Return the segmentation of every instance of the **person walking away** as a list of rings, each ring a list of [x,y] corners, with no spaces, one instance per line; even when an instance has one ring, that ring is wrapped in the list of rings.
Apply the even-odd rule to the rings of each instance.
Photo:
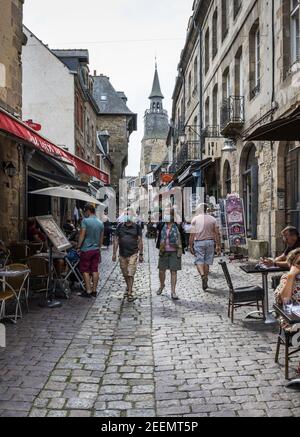
[[[116,263],[118,248],[119,250],[119,257],[121,270],[127,286],[127,289],[125,295],[130,303],[134,301],[133,290],[134,278],[136,273],[138,258],[141,264],[143,261],[143,247],[142,230],[140,226],[135,223],[134,216],[131,212],[128,212],[122,216],[122,222],[119,223],[114,237],[113,248],[113,254],[112,261]]]
[[[216,245],[217,256],[221,256],[221,241],[220,232],[215,218],[207,214],[207,204],[200,204],[197,209],[197,213],[192,222],[189,244],[191,253],[196,257],[195,264],[202,279],[202,287],[205,292],[208,288],[208,280],[210,268],[213,265],[215,252],[215,243]]]
[[[103,243],[104,229],[104,225],[96,216],[96,211],[94,205],[86,205],[85,212],[86,217],[82,220],[80,233],[79,237],[78,248],[80,252],[80,270],[83,275],[86,288],[85,292],[80,295],[83,297],[97,297],[97,288],[99,280],[99,266],[101,259],[101,248]],[[92,277],[92,284],[91,281],[91,275]]]
[[[103,217],[104,231],[104,239],[103,243],[106,248],[108,249],[110,245],[110,239],[111,231],[110,222],[108,217],[105,213]]]
[[[159,271],[160,287],[157,292],[157,295],[161,295],[165,289],[166,271],[170,269],[171,275],[171,297],[174,301],[179,299],[176,293],[177,277],[177,272],[182,270],[182,256],[184,252],[184,231],[181,225],[175,223],[171,215],[166,215],[161,223],[158,224],[157,229],[157,249],[159,249],[159,260],[158,267]]]

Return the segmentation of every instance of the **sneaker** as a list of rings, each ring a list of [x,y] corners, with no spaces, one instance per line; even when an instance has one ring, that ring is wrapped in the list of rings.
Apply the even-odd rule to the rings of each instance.
[[[171,293],[171,296],[172,300],[179,300],[179,298],[176,293]]]
[[[92,297],[97,298],[97,294],[98,296],[97,292],[92,292],[91,295]]]

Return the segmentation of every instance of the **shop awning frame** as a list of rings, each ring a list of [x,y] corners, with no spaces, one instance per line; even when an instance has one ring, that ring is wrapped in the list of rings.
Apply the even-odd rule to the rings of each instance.
[[[246,142],[255,141],[284,141],[289,142],[296,141],[300,141],[300,118],[299,109],[292,114],[290,116],[282,117],[278,119],[259,127],[253,132],[249,135],[242,139]]]
[[[31,146],[36,149],[57,160],[64,162],[64,164],[74,166],[78,172],[83,173],[89,176],[97,178],[105,184],[110,184],[109,175],[91,164],[76,156],[56,145],[44,137],[40,135],[20,120],[0,107],[0,130],[6,134],[8,134],[18,141]]]

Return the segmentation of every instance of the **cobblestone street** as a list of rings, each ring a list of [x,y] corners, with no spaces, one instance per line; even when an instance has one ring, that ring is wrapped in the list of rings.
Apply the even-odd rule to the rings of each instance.
[[[217,262],[213,270],[210,291],[203,293],[190,253],[184,257],[184,269],[179,275],[178,292],[180,300],[174,303],[169,296],[169,282],[164,294],[158,298],[157,252],[154,248],[154,241],[145,246],[145,263],[139,267],[135,285],[137,300],[132,304],[122,299],[125,289],[118,265],[112,265],[110,252],[103,251],[101,290],[97,300],[84,300],[75,295],[59,309],[42,309],[33,301],[30,312],[16,326],[7,324],[7,348],[0,351],[0,416],[96,416],[100,417],[227,416],[300,416],[300,394],[285,388],[283,369],[274,362],[277,329],[267,329],[258,322],[242,322],[249,309],[236,311],[236,322],[232,326],[227,316],[227,288]],[[229,265],[235,284],[255,283],[257,277],[244,275],[236,264]],[[295,376],[298,360],[292,362],[291,376]]]

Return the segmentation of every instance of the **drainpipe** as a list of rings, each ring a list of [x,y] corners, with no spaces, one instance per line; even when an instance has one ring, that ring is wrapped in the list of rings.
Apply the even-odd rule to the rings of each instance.
[[[203,67],[202,63],[203,59],[202,34],[202,30],[200,25],[196,25],[196,23],[194,20],[194,25],[197,30],[198,30],[199,36],[199,125],[200,133],[199,131],[200,141],[200,161],[202,161],[203,157],[203,102],[203,86],[202,67]],[[197,187],[202,187],[203,185],[203,179],[202,170],[200,170],[200,175],[197,182]]]
[[[271,158],[270,181],[270,199],[269,222],[269,255],[271,256],[273,255],[272,244],[272,220],[273,198],[273,191],[274,187],[273,180],[273,171],[274,149],[274,143],[273,140],[270,144],[271,150]],[[271,109],[275,108],[274,107],[275,95],[275,38],[275,0],[272,0],[272,86],[271,105]],[[273,118],[273,113],[271,116],[271,121]],[[275,249],[274,252],[275,255]]]

